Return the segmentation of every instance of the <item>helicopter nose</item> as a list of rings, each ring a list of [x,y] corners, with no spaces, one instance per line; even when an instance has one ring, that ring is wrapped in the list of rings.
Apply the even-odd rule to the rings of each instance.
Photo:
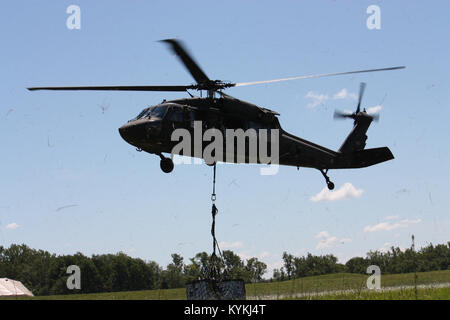
[[[122,126],[118,129],[121,136],[124,140],[131,144],[132,144],[142,139],[144,132],[143,133],[143,128],[141,124],[136,124],[132,122],[131,123],[127,123]]]

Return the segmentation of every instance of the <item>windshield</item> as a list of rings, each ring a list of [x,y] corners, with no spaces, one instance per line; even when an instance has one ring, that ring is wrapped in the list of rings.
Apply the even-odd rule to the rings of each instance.
[[[154,118],[160,118],[160,120],[164,116],[167,109],[167,106],[165,105],[162,105],[154,107],[151,113],[151,117]]]
[[[132,120],[137,120],[147,118],[157,118],[162,119],[166,113],[167,107],[166,105],[158,105],[160,106],[155,106],[149,107],[145,109],[135,118]]]
[[[146,117],[148,117],[149,116],[151,112],[153,107],[150,107],[145,109],[134,119],[136,120]]]

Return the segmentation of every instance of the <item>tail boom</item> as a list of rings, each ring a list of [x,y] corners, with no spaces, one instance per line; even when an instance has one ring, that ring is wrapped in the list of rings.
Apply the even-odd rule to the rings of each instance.
[[[384,162],[394,159],[394,157],[392,153],[388,147],[379,147],[381,148],[376,148],[361,150],[356,151],[348,153],[341,153],[334,159],[333,164],[326,169],[341,169],[362,168],[370,166]]]

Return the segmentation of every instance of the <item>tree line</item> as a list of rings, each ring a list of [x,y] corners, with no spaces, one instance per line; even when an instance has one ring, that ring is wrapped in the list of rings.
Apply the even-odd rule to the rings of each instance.
[[[268,266],[256,258],[250,258],[245,261],[232,251],[222,251],[222,257],[209,255],[205,252],[198,253],[186,264],[180,254],[171,254],[172,260],[164,269],[158,263],[130,257],[124,253],[96,255],[88,257],[79,252],[73,255],[57,255],[41,250],[37,250],[30,248],[24,244],[20,245],[12,244],[8,249],[0,245],[0,278],[8,278],[21,281],[35,295],[53,295],[75,293],[88,293],[145,290],[177,288],[184,287],[187,282],[219,275],[223,278],[244,280],[246,283],[260,281]],[[81,271],[81,290],[68,290],[67,285],[67,279],[71,275],[67,273],[67,269],[71,264],[79,267]]]
[[[392,247],[387,251],[369,251],[365,258],[361,257],[353,257],[344,264],[338,263],[336,257],[332,255],[315,256],[309,253],[305,256],[300,257],[296,257],[286,252],[283,253],[283,267],[279,269],[274,269],[272,280],[280,281],[303,277],[343,272],[365,274],[369,265],[377,265],[383,274],[407,273],[446,270],[450,268],[450,241],[446,244],[441,244],[434,246],[431,244],[416,251],[413,247],[402,251],[399,247]]]
[[[4,277],[20,281],[36,295],[51,295],[75,293],[86,293],[164,289],[184,287],[186,283],[196,280],[214,277],[221,279],[243,279],[246,283],[264,281],[281,281],[310,276],[344,272],[365,274],[369,265],[378,265],[383,274],[447,270],[450,266],[450,242],[434,246],[431,244],[417,251],[412,248],[404,250],[393,247],[387,252],[371,251],[364,257],[354,257],[342,265],[334,255],[315,256],[310,253],[300,257],[284,252],[282,257],[283,267],[274,270],[271,279],[262,279],[267,270],[267,265],[256,258],[244,259],[230,250],[223,251],[221,257],[202,252],[198,253],[186,263],[180,254],[171,254],[172,261],[164,268],[154,261],[147,261],[137,258],[133,258],[123,253],[86,256],[81,253],[70,255],[57,255],[41,250],[36,250],[24,245],[12,244],[8,249],[0,245],[0,278]],[[71,265],[77,265],[81,271],[81,290],[68,290],[66,283],[68,278],[67,269]]]

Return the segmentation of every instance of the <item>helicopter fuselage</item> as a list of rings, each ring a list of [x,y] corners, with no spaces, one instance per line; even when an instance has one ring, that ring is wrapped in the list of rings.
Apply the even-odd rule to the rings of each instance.
[[[357,150],[353,152],[344,152],[334,151],[301,138],[287,132],[282,129],[278,120],[278,113],[229,96],[217,98],[194,98],[165,101],[158,105],[146,108],[135,119],[131,120],[118,130],[125,141],[139,149],[162,157],[163,153],[173,154],[174,147],[180,142],[172,140],[172,133],[177,129],[185,129],[194,137],[201,137],[200,141],[195,139],[191,140],[192,146],[189,153],[183,152],[183,156],[203,158],[203,152],[212,142],[202,138],[207,129],[215,128],[223,132],[223,148],[225,152],[220,161],[225,162],[239,163],[238,148],[233,147],[233,157],[225,157],[228,148],[226,130],[239,130],[246,131],[253,128],[257,132],[264,130],[268,131],[267,150],[271,153],[278,150],[277,164],[289,166],[316,168],[320,170],[366,167],[393,158],[392,154],[383,148],[373,149],[369,158],[366,150]],[[250,149],[247,142],[245,149],[244,163],[266,163],[260,159],[258,151],[256,158],[250,156]],[[200,143],[202,152],[196,155],[194,143]],[[271,134],[272,130],[277,130],[277,141],[271,141]],[[195,131],[194,121],[201,121],[200,132]],[[273,143],[277,143],[277,148],[273,149]],[[236,146],[237,141],[231,142]],[[260,147],[260,140],[256,143]],[[357,130],[356,125],[353,131]]]

